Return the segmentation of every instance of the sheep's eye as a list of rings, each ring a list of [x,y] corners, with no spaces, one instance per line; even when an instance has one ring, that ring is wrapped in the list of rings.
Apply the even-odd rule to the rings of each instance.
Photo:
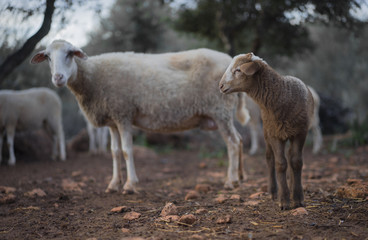
[[[46,59],[49,61],[51,60],[49,56],[50,55],[45,54]]]
[[[69,51],[66,56],[68,58],[73,56],[73,51]]]

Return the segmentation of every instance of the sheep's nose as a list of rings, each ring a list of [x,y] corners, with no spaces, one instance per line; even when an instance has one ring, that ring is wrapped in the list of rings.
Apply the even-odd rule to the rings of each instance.
[[[61,82],[59,81],[63,79],[63,75],[59,73],[55,73],[57,74],[54,74],[54,78],[55,82]]]
[[[220,84],[219,88],[220,86],[220,89],[223,89],[224,85],[225,84]]]

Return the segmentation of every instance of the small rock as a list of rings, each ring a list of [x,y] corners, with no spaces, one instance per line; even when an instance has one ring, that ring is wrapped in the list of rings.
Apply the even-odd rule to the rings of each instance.
[[[42,197],[46,196],[46,194],[42,189],[38,188],[36,189],[34,189],[31,191],[24,193],[24,196],[29,197],[33,197],[31,198],[38,197]]]
[[[185,200],[189,200],[196,199],[200,197],[199,193],[196,191],[190,190],[192,191],[189,191],[185,197]]]
[[[17,197],[13,194],[11,193],[9,194],[8,194],[4,196],[1,196],[0,194],[0,204],[6,204],[15,202],[16,198]]]
[[[208,210],[203,208],[201,208],[197,210],[196,209],[195,214],[204,214],[208,212]]]
[[[239,200],[241,199],[240,195],[236,194],[232,194],[234,195],[231,195],[230,199],[235,200],[241,201]]]
[[[185,214],[187,215],[182,215],[184,216],[180,217],[179,222],[180,223],[191,225],[196,221],[196,217],[192,214]]]
[[[176,215],[178,213],[176,205],[172,203],[167,203],[162,210],[160,216],[164,216],[163,217],[170,215]]]
[[[121,231],[124,233],[129,233],[131,231],[127,228],[121,228]]]
[[[255,206],[259,204],[260,202],[261,201],[254,200],[250,200],[248,201],[247,201],[243,204],[246,206]]]
[[[210,185],[208,184],[197,184],[195,188],[196,191],[202,193],[206,193],[210,191],[211,189]]]
[[[203,237],[198,234],[195,234],[191,236],[190,239],[197,239],[200,240],[205,238]]]
[[[6,193],[4,194],[12,193],[16,192],[16,188],[12,187],[2,186],[0,186],[0,193]]]
[[[215,197],[215,201],[219,203],[223,203],[228,199],[224,196],[226,195],[220,194],[216,199]]]
[[[175,215],[170,215],[163,217],[157,220],[161,221],[170,222],[174,222],[179,221],[180,217],[181,216]]]
[[[133,211],[132,212],[126,213],[123,218],[123,219],[128,220],[133,220],[138,219],[141,215],[142,214]]]
[[[224,216],[226,217],[221,217],[217,219],[216,223],[218,224],[231,223],[231,216],[229,215]]]
[[[265,193],[263,192],[258,192],[253,194],[252,194],[248,197],[251,199],[260,198],[260,196],[261,196]]]
[[[198,166],[199,166],[199,168],[203,169],[207,167],[207,164],[205,162],[201,162]]]
[[[303,207],[298,207],[300,208],[293,209],[291,212],[292,215],[295,216],[308,215],[308,214],[307,210]]]
[[[78,177],[82,175],[82,171],[73,171],[71,175],[73,177]]]
[[[61,185],[62,187],[65,191],[69,191],[82,192],[81,186],[85,186],[85,184],[81,182],[79,183],[76,182],[70,179],[63,179]]]
[[[117,213],[121,213],[127,210],[127,206],[120,206],[116,207],[110,210],[110,212]]]

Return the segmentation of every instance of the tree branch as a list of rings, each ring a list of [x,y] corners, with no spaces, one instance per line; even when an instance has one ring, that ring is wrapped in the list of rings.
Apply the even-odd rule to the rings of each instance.
[[[51,26],[52,18],[55,8],[54,4],[56,0],[46,0],[46,9],[44,15],[44,19],[42,24],[39,30],[25,42],[23,46],[19,50],[12,54],[7,57],[0,67],[0,85],[8,75],[28,57],[32,52],[35,48],[38,42],[49,33]]]

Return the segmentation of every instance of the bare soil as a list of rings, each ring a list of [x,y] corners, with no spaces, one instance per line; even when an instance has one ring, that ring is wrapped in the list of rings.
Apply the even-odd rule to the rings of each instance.
[[[160,154],[142,147],[135,148],[135,160],[140,190],[140,194],[104,193],[112,173],[111,154],[70,153],[66,162],[55,162],[48,159],[18,160],[15,167],[0,165],[0,186],[12,187],[16,190],[2,189],[0,195],[0,239],[171,239],[368,239],[368,186],[368,145],[354,149],[342,148],[335,153],[329,153],[326,149],[319,155],[312,155],[310,147],[305,148],[303,183],[307,207],[297,214],[292,210],[280,211],[277,202],[272,201],[267,193],[266,165],[263,152],[255,156],[244,155],[249,178],[236,189],[230,191],[222,189],[226,171],[226,157],[208,158],[197,149],[170,149]],[[161,219],[160,213],[167,202],[174,203],[178,209],[178,216],[193,214],[196,220],[191,224],[181,224],[176,220]],[[198,184],[209,184],[210,191],[199,192],[199,196],[195,199],[185,200],[187,193],[195,189]],[[141,213],[138,218],[130,220],[124,218],[128,212]],[[112,208],[126,205],[125,211],[118,213],[111,213]],[[35,189],[41,189],[45,194],[39,193],[34,195],[27,193]]]

